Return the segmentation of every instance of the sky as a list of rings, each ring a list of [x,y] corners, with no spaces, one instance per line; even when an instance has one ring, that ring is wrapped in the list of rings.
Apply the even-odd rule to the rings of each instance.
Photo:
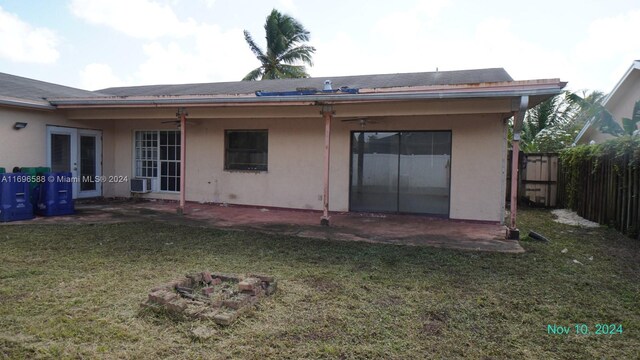
[[[237,81],[259,65],[243,38],[245,28],[261,46],[265,46],[263,25],[267,16],[273,8],[297,18],[311,33],[310,45],[316,48],[310,75],[329,79],[333,76],[454,70],[503,67],[517,80],[560,78],[572,90],[598,90],[609,92],[635,60],[640,59],[640,2],[629,0],[478,1],[468,0],[232,0],[0,0],[0,72],[91,90],[116,86]]]

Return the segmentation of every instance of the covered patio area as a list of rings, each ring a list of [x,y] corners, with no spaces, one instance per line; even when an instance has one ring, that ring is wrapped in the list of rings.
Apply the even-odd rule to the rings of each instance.
[[[186,202],[183,216],[176,214],[176,202],[159,200],[140,201],[124,200],[95,200],[77,202],[76,207],[77,213],[71,216],[41,217],[28,221],[7,223],[27,225],[36,224],[101,224],[148,221],[154,221],[179,225],[217,228],[242,231],[254,231],[291,236],[342,241],[358,241],[416,246],[429,246],[474,251],[484,251],[510,253],[520,253],[525,252],[517,241],[505,240],[506,227],[498,224],[448,220],[424,216],[369,213],[331,213],[332,227],[320,226],[317,221],[320,211],[295,210]]]

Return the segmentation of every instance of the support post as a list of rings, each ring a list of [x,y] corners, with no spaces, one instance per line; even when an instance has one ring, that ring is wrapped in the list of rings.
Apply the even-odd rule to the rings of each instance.
[[[185,108],[179,108],[177,114],[176,114],[179,119],[180,123],[180,134],[181,138],[180,143],[180,194],[179,207],[177,211],[179,215],[183,215],[184,213],[186,194],[185,195],[186,189],[186,120],[187,112]]]
[[[510,210],[510,229],[516,229],[517,202],[518,200],[518,187],[519,165],[519,145],[520,139],[515,140],[515,132],[514,135],[514,139],[512,142],[512,158],[511,187]],[[518,133],[518,138],[520,135]]]
[[[519,145],[521,138],[521,132],[525,114],[528,107],[528,96],[522,96],[520,100],[520,105],[518,110],[514,115],[512,149],[511,185],[510,212],[510,221],[509,228],[507,231],[507,239],[518,240],[519,238],[519,231],[517,228],[517,214],[518,192],[519,162]]]
[[[331,105],[323,105],[321,113],[323,116],[325,124],[324,160],[323,189],[323,215],[321,218],[321,225],[329,226],[329,189],[330,167],[330,146],[331,124],[334,113]]]

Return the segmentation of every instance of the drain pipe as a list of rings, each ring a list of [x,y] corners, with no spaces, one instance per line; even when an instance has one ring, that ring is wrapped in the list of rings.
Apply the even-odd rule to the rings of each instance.
[[[521,98],[519,110],[514,115],[514,122],[512,146],[512,157],[511,180],[510,218],[510,225],[507,231],[507,239],[515,240],[519,240],[519,232],[516,221],[517,217],[518,187],[519,165],[519,146],[521,138],[521,132],[525,115],[528,105],[529,100],[528,96],[522,96]]]
[[[323,215],[321,218],[321,225],[325,226],[329,226],[329,189],[330,167],[330,145],[331,123],[334,113],[333,109],[331,105],[323,105],[321,113],[323,115],[325,123],[325,132],[324,155],[324,166],[323,189]]]
[[[177,211],[178,215],[183,215],[185,206],[186,176],[186,117],[188,114],[185,108],[179,108],[177,114],[175,114],[179,117],[180,123],[180,133],[181,137],[180,150],[180,198],[179,207]]]

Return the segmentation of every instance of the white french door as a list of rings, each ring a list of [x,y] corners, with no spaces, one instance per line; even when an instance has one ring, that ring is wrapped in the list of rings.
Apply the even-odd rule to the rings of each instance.
[[[47,166],[51,168],[52,172],[70,172],[75,180],[73,184],[73,198],[99,197],[102,193],[102,184],[100,180],[102,175],[102,135],[100,130],[94,130],[52,126],[47,126]]]

